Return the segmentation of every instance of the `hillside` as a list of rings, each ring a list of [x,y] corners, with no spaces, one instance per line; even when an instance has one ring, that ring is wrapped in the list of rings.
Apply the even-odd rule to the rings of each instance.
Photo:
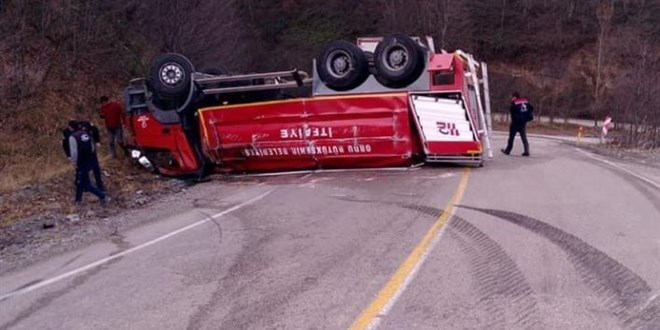
[[[69,172],[59,146],[61,130],[70,117],[90,119],[100,124],[96,114],[97,100],[104,93],[118,98],[128,78],[144,75],[152,57],[161,52],[180,52],[190,57],[199,69],[223,68],[231,72],[248,72],[292,68],[311,69],[311,60],[326,42],[339,39],[352,40],[359,36],[383,35],[392,32],[435,36],[437,45],[448,50],[464,49],[490,64],[493,108],[497,111],[505,110],[511,90],[516,89],[529,96],[541,115],[599,118],[610,112],[616,121],[633,123],[624,143],[635,146],[656,147],[660,144],[660,83],[660,1],[566,1],[492,0],[479,1],[455,0],[367,0],[363,1],[331,0],[322,2],[309,0],[229,0],[207,1],[164,0],[136,1],[72,0],[68,1],[0,0],[0,163],[0,191],[10,191],[27,184],[65,175]]]

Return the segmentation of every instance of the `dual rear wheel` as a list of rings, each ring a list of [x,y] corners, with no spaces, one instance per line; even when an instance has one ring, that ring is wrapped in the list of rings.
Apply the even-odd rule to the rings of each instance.
[[[370,75],[369,65],[372,58],[376,79],[383,85],[390,88],[403,88],[417,80],[424,70],[426,65],[425,50],[412,39],[407,36],[399,34],[393,34],[385,37],[377,46],[373,54],[367,54],[354,44],[344,41],[336,41],[327,45],[317,59],[316,68],[319,77],[324,84],[333,90],[344,91],[359,87]]]

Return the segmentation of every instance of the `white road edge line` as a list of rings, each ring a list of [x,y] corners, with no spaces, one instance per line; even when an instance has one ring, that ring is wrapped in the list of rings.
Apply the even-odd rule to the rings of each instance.
[[[142,249],[157,243],[178,234],[218,218],[259,200],[270,194],[274,190],[271,190],[256,197],[232,207],[214,215],[164,235],[157,238],[134,247],[111,256],[101,259],[97,261],[49,279],[44,280],[35,284],[7,294],[0,296],[0,302],[10,298],[24,294],[54,283],[67,278],[86,271],[111,261]]]
[[[650,179],[636,173],[622,166],[610,161],[601,158],[591,153],[578,148],[574,148],[578,151],[588,156],[588,157],[616,168],[621,170],[647,183],[653,186],[658,189],[660,189],[660,184]]]
[[[418,263],[413,268],[410,274],[405,279],[403,283],[388,302],[386,303],[378,314],[367,328],[369,330],[374,330],[378,328],[383,318],[388,315],[389,312],[409,285],[414,279],[431,252],[434,250],[435,246],[443,235],[456,212],[456,206],[451,211],[447,221],[443,226],[435,237],[431,242],[427,250],[422,255]]]

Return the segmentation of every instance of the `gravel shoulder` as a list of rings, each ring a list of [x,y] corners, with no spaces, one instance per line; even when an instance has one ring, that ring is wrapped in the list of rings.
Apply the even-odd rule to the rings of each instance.
[[[44,183],[26,186],[16,191],[0,194],[0,274],[4,274],[46,258],[93,242],[105,238],[114,233],[138,226],[155,217],[151,214],[169,214],[181,203],[194,188],[184,181],[156,176],[126,164],[115,164],[104,168],[104,180],[112,199],[106,207],[101,207],[97,199],[89,193],[84,194],[84,204],[79,207],[73,205],[73,181],[70,176],[60,177]]]

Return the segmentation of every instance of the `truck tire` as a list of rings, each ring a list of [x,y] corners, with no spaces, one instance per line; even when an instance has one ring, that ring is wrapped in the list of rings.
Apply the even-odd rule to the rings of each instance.
[[[402,88],[411,84],[418,79],[426,67],[426,58],[424,50],[410,37],[400,34],[393,34],[385,37],[377,46],[374,54],[375,58],[374,63],[377,75],[377,80],[386,87],[395,88]]]
[[[369,75],[369,67],[367,59],[365,55],[360,48],[350,42],[342,41],[336,41],[328,44],[317,58],[316,65],[317,72],[322,82],[328,87],[337,91],[346,91],[357,87],[365,81]]]
[[[161,55],[155,59],[150,68],[149,73],[149,79],[154,92],[157,98],[161,99],[172,100],[185,99],[190,92],[191,78],[194,68],[192,64],[185,56],[174,53],[169,53]]]

